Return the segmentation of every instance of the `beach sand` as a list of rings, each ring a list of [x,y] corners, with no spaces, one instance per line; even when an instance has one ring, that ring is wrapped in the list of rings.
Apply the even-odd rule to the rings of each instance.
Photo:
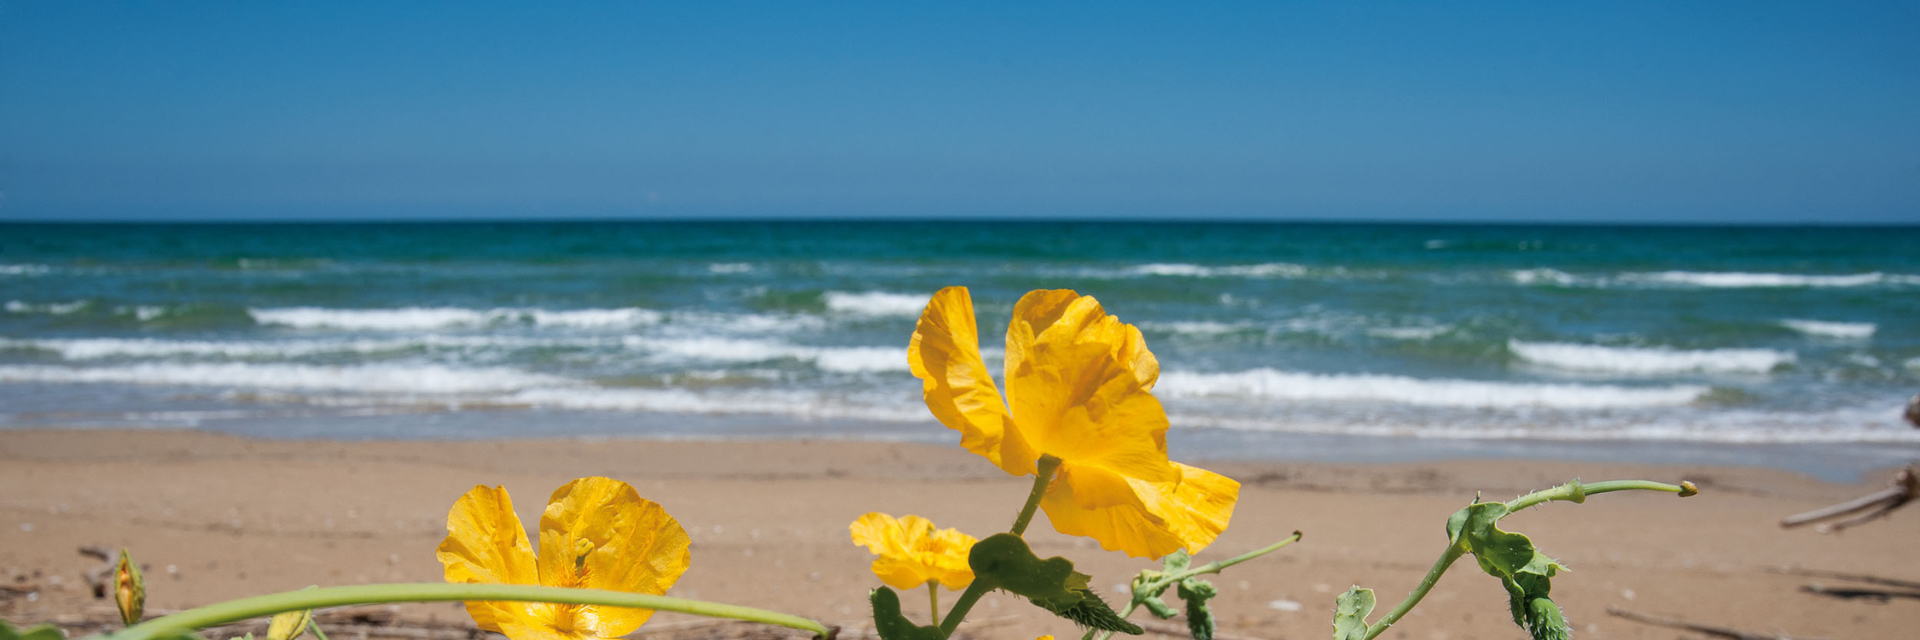
[[[507,487],[524,522],[535,523],[549,491],[575,476],[604,475],[626,480],[670,511],[693,535],[693,567],[669,594],[782,610],[844,626],[850,638],[868,629],[866,592],[876,585],[867,552],[848,541],[847,524],[865,512],[912,513],[980,536],[1005,529],[1029,487],[1028,479],[1010,477],[956,446],[829,441],[712,442],[593,439],[486,441],[256,441],[193,431],[0,431],[0,615],[15,622],[65,621],[75,633],[112,614],[110,601],[92,599],[82,575],[101,563],[76,552],[81,546],[127,547],[146,568],[149,611],[163,612],[247,595],[319,585],[442,580],[434,555],[452,501],[477,483]],[[1755,631],[1840,639],[1911,637],[1920,626],[1920,598],[1844,599],[1802,592],[1804,584],[1837,582],[1772,573],[1769,568],[1796,567],[1920,580],[1920,508],[1836,536],[1777,527],[1778,518],[1872,491],[1886,474],[1856,485],[1831,484],[1776,470],[1500,460],[1388,464],[1204,464],[1245,483],[1231,527],[1199,560],[1221,559],[1304,530],[1303,542],[1215,577],[1222,640],[1327,638],[1334,597],[1353,583],[1377,589],[1383,612],[1415,586],[1444,545],[1445,518],[1478,494],[1501,499],[1575,478],[1693,479],[1702,495],[1619,493],[1541,507],[1503,521],[1574,570],[1555,579],[1553,592],[1582,638],[1671,638],[1695,635],[1610,617],[1609,607]],[[1525,638],[1508,617],[1503,589],[1468,560],[1448,573],[1419,608],[1383,638]],[[995,595],[976,608],[966,635],[987,639],[1076,638],[1075,628],[1015,598]],[[1101,551],[1091,541],[1055,534],[1041,515],[1029,535],[1038,553],[1072,558],[1110,598],[1148,562]],[[392,614],[419,624],[471,626],[457,604],[410,605]],[[698,624],[686,616],[660,614],[641,633],[662,633]],[[925,594],[903,594],[909,616],[925,616]]]

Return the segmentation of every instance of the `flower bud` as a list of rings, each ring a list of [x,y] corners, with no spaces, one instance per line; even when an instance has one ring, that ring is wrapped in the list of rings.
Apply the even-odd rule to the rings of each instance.
[[[124,624],[131,627],[142,620],[145,595],[143,579],[138,567],[131,560],[128,552],[124,547],[121,552],[115,574],[115,599]]]
[[[312,618],[312,609],[296,611],[284,612],[274,615],[271,619],[267,633],[267,640],[294,640],[299,637],[307,630]]]

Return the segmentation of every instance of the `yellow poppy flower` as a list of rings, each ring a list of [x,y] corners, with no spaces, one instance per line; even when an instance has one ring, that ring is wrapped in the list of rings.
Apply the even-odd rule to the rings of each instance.
[[[1104,548],[1153,559],[1183,548],[1196,553],[1212,542],[1229,523],[1239,483],[1205,470],[1170,462],[1166,453],[1167,416],[1151,392],[1160,368],[1138,329],[1106,314],[1095,299],[1066,289],[1028,292],[1015,306],[1006,341],[1004,399],[981,358],[975,316],[967,288],[951,286],[933,295],[908,346],[911,371],[922,380],[926,405],[943,424],[962,433],[961,444],[1014,476],[1035,474],[1042,454],[1062,460],[1041,504],[1058,532],[1095,538]]]
[[[601,476],[574,480],[554,491],[541,519],[538,560],[504,487],[477,486],[459,499],[448,514],[448,535],[436,550],[449,582],[532,585],[598,589],[661,595],[689,568],[689,537],[676,520],[657,504],[641,498],[630,484]],[[614,638],[632,633],[653,614],[652,610],[591,605],[521,602],[474,601],[465,603],[469,613],[481,629],[503,633],[513,640],[588,640]]]
[[[970,550],[978,540],[955,529],[937,529],[928,519],[915,515],[908,515],[897,519],[887,514],[875,512],[862,516],[849,526],[853,543],[864,546],[879,557],[872,565],[872,571],[887,585],[903,590],[916,588],[929,582],[937,582],[951,590],[966,588],[975,578],[968,561]]]

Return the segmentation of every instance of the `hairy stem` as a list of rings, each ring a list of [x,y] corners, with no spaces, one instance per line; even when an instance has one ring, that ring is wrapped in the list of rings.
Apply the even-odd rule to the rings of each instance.
[[[191,632],[195,630],[290,611],[352,605],[403,602],[482,601],[513,601],[582,604],[639,608],[750,621],[810,631],[824,639],[833,632],[825,625],[811,619],[747,607],[671,597],[602,590],[516,585],[420,583],[347,586],[300,590],[232,600],[153,619],[105,636],[105,640],[152,640]]]
[[[1027,499],[1010,530],[1014,535],[1022,535],[1030,523],[1049,484],[1061,464],[1060,458],[1044,454],[1038,459],[1035,479]],[[992,589],[977,579],[962,593],[939,626],[943,638],[951,635],[977,601]]]
[[[1050,455],[1042,455],[1037,464],[1037,472],[1028,498],[1010,530],[1014,535],[1023,535],[1038,507],[1042,497],[1051,480],[1061,463],[1060,459]]]
[[[1398,605],[1369,627],[1365,640],[1372,640],[1384,632],[1416,606],[1432,588],[1453,563],[1466,553],[1465,547],[1458,545],[1450,545],[1436,561],[1419,585]]]
[[[1587,496],[1615,491],[1644,490],[1675,493],[1682,497],[1689,497],[1697,493],[1697,489],[1689,481],[1676,485],[1640,480],[1619,480],[1598,482],[1587,484],[1576,480],[1556,487],[1526,494],[1504,504],[1510,512],[1516,512],[1531,506],[1553,501],[1583,502]]]
[[[1302,532],[1296,530],[1292,535],[1274,544],[1227,559],[1212,562],[1197,568],[1192,568],[1175,577],[1175,581],[1198,575],[1218,573],[1231,566],[1257,558],[1285,547],[1302,539]]]

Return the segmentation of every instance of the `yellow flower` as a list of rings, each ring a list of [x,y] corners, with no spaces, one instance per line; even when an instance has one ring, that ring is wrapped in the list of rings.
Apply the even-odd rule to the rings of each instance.
[[[961,444],[1015,476],[1036,474],[1039,457],[1047,454],[1062,461],[1040,504],[1059,532],[1095,538],[1104,548],[1153,559],[1183,548],[1196,553],[1212,542],[1228,524],[1240,485],[1213,472],[1168,461],[1165,439],[1168,423],[1164,409],[1151,393],[1160,369],[1138,329],[1106,314],[1095,299],[1066,289],[1028,292],[1015,306],[1006,341],[1004,400],[980,356],[975,316],[967,289],[952,286],[935,294],[920,319],[908,351],[913,374],[922,379],[925,399],[932,413],[945,425],[962,433]]]
[[[872,565],[872,571],[887,585],[903,590],[916,588],[929,582],[937,582],[951,590],[964,589],[975,578],[968,561],[969,551],[978,540],[955,529],[938,529],[928,520],[914,514],[897,519],[887,514],[875,512],[862,516],[849,526],[853,543],[864,546],[879,557]]]
[[[675,519],[656,503],[643,499],[629,484],[601,476],[574,480],[554,491],[541,519],[538,559],[503,487],[477,486],[459,499],[448,514],[448,535],[436,551],[449,582],[532,585],[599,589],[661,595],[688,569],[690,538]],[[515,640],[607,639],[630,634],[654,613],[645,609],[548,603],[476,601],[465,603],[469,613],[481,629],[502,633]]]

